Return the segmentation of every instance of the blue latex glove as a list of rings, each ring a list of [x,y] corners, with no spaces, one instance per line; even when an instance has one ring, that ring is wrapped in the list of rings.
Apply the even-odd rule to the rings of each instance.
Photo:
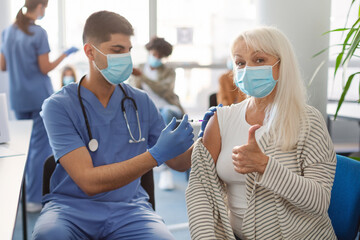
[[[217,110],[217,107],[221,107],[224,105],[220,104],[216,107],[213,107],[215,106],[209,108],[209,110],[205,113],[201,126],[200,131],[198,135],[199,138],[203,136],[204,131],[209,120],[214,114]]]
[[[77,52],[79,49],[75,47],[72,47],[70,48],[65,51],[64,50],[64,54],[68,56],[73,53]]]
[[[182,120],[175,130],[176,124],[176,120],[174,117],[172,120],[162,131],[158,139],[156,144],[149,150],[149,152],[157,162],[159,166],[165,162],[185,152],[193,143],[193,139],[194,135],[192,126],[188,123],[188,116],[185,114]]]

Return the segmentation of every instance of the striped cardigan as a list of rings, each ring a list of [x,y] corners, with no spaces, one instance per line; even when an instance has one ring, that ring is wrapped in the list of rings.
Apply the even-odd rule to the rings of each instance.
[[[248,207],[243,220],[242,232],[247,239],[325,239],[329,240],[336,239],[327,211],[329,206],[331,191],[336,165],[336,157],[333,146],[324,121],[321,115],[314,107],[306,106],[306,119],[303,123],[300,132],[299,140],[295,149],[285,152],[274,146],[271,134],[265,133],[258,142],[260,148],[270,158],[265,171],[262,175],[255,173],[246,174],[246,195]],[[200,139],[196,143],[192,155],[192,165],[188,187],[186,191],[186,196],[191,236],[193,240],[198,239],[234,239],[227,213],[226,200],[226,189],[217,175],[214,161]]]

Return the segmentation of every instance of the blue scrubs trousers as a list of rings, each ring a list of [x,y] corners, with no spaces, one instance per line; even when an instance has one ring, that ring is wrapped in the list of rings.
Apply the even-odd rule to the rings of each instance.
[[[152,209],[149,203],[144,200],[137,202],[126,203],[120,202],[98,202],[94,200],[82,199],[64,199],[51,201],[45,204],[35,225],[32,237],[33,240],[45,240],[50,239],[54,240],[87,239],[98,239],[147,240],[175,240],[169,231],[161,218]]]
[[[46,159],[52,154],[52,150],[50,146],[47,134],[44,126],[43,121],[39,113],[41,111],[36,111],[34,112],[15,112],[15,115],[18,120],[29,119],[33,119],[33,124],[28,154],[26,166],[26,201],[41,204],[42,196],[42,184],[43,166]]]

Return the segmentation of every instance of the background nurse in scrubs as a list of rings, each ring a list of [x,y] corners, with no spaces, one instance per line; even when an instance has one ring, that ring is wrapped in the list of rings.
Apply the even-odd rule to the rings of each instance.
[[[54,61],[49,61],[49,54],[50,50],[46,31],[41,27],[35,24],[35,21],[44,17],[48,0],[26,0],[24,5],[19,11],[16,17],[15,23],[10,26],[2,32],[2,42],[0,58],[1,71],[9,71],[10,87],[10,103],[17,119],[33,119],[33,126],[26,169],[26,173],[27,211],[34,212],[41,210],[41,199],[42,173],[43,163],[48,156],[52,154],[45,129],[41,118],[39,114],[43,100],[50,96],[53,92],[53,88],[48,73],[56,67],[65,58],[72,53],[76,52],[78,49],[74,47],[67,50]]]

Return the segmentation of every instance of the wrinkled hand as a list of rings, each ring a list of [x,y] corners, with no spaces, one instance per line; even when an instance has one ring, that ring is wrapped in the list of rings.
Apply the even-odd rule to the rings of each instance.
[[[72,47],[70,48],[65,51],[64,50],[64,54],[68,56],[73,53],[77,52],[79,49],[75,47]]]
[[[201,126],[200,131],[198,135],[199,138],[203,136],[204,131],[209,120],[214,114],[217,110],[217,107],[221,107],[224,105],[220,104],[216,107],[213,107],[215,106],[209,108],[207,112],[205,114],[203,118],[203,120]]]
[[[132,74],[135,76],[141,76],[142,74],[141,70],[137,68],[133,68],[133,70]]]
[[[258,125],[254,125],[250,127],[249,132],[248,143],[244,145],[234,147],[232,152],[232,156],[234,168],[236,172],[244,174],[254,172],[258,172],[263,174],[266,168],[269,158],[262,152],[257,143],[255,137],[255,131],[262,126]]]
[[[182,120],[177,128],[175,130],[176,124],[176,120],[174,117],[172,120],[162,131],[159,137],[157,142],[149,151],[149,152],[157,162],[159,167],[163,163],[185,152],[189,148],[190,148],[193,143],[193,128],[189,123],[187,114],[185,114]]]

